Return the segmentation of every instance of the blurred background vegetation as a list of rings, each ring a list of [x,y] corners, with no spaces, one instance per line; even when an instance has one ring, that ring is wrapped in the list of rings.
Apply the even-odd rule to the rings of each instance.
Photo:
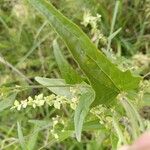
[[[96,45],[100,49],[117,65],[123,70],[129,69],[135,73],[143,76],[149,83],[150,77],[149,73],[150,71],[150,0],[120,0],[120,5],[116,8],[116,0],[51,0],[54,6],[70,19],[83,29],[86,33]],[[61,76],[55,60],[53,54],[52,41],[58,37],[46,20],[28,4],[27,0],[0,0],[0,99],[3,97],[14,96],[15,87],[32,85],[36,84],[33,77],[38,76],[52,78],[60,78]],[[62,113],[53,109],[45,108],[39,108],[37,109],[28,109],[24,111],[15,112],[8,109],[4,110],[0,110],[0,149],[12,150],[13,149],[21,149],[18,143],[16,122],[19,121],[22,125],[22,130],[27,139],[30,137],[33,145],[36,143],[34,149],[70,149],[68,150],[77,149],[86,149],[90,150],[94,144],[96,150],[99,150],[99,140],[105,139],[108,135],[101,134],[101,138],[90,143],[91,135],[86,133],[85,132],[84,143],[78,143],[74,138],[70,138],[62,142],[57,143],[53,142],[51,135],[49,133],[49,128],[45,125],[50,125],[42,121],[43,125],[44,123],[43,129],[36,128],[38,122],[29,122],[29,120],[47,120],[56,114]],[[29,96],[33,96],[42,92],[47,95],[48,91],[44,89],[33,89],[29,88],[29,89],[21,91],[17,96],[18,99],[24,99]],[[61,40],[59,39],[60,48],[62,49],[67,60],[78,70],[77,66]],[[146,114],[146,118],[150,119],[150,108],[148,108],[150,92],[147,88],[145,100],[144,115]],[[106,139],[105,143],[106,147],[101,147],[101,149],[109,149],[110,147],[109,143]],[[116,33],[112,39],[110,37],[111,33],[116,31]],[[88,22],[89,16],[93,22]],[[114,13],[116,9],[116,20]],[[34,131],[38,129],[38,133]],[[48,142],[50,145],[46,146]]]

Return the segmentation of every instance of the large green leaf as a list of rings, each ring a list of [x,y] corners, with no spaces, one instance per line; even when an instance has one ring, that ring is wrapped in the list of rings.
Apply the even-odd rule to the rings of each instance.
[[[97,104],[101,103],[106,104],[111,104],[116,96],[121,92],[124,91],[132,90],[138,87],[138,86],[140,79],[139,77],[133,77],[130,72],[130,71],[123,72],[117,68],[114,64],[110,62],[106,56],[100,51],[96,48],[96,47],[90,40],[86,34],[77,26],[64,16],[46,0],[28,0],[34,7],[46,17],[51,25],[61,37],[64,41],[72,54],[74,58],[77,62],[86,75],[96,93],[96,98],[93,104]]]
[[[53,43],[54,55],[60,71],[63,78],[65,79],[68,84],[73,84],[82,82],[82,79],[81,78],[71,66],[64,57],[62,53],[61,52],[60,48],[56,40],[54,40]]]

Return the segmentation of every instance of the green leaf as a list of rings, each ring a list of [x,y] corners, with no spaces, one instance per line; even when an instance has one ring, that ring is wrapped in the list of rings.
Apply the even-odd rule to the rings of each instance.
[[[143,123],[143,121],[141,117],[136,109],[133,105],[127,98],[128,97],[123,97],[120,101],[123,106],[125,110],[129,120],[132,128],[131,133],[134,141],[135,140],[139,137],[137,136],[140,136],[141,131],[143,132],[145,131],[145,127]]]
[[[116,113],[114,113],[113,118],[113,122],[112,123],[114,127],[114,128],[116,131],[116,133],[118,137],[118,143],[119,147],[122,143],[125,145],[127,144],[126,137],[124,136],[122,131],[119,125],[119,123],[117,119],[116,120],[117,116]]]
[[[21,149],[23,150],[27,150],[26,147],[25,141],[24,138],[22,131],[21,126],[19,122],[17,122],[17,126],[18,134],[19,142],[21,146]]]
[[[75,129],[76,136],[78,141],[82,140],[81,139],[81,133],[83,125],[84,120],[89,110],[90,106],[91,105],[95,98],[95,92],[91,89],[93,88],[87,87],[82,87],[82,84],[81,86],[81,92],[82,92],[81,96],[79,100],[79,103],[75,111],[74,121]],[[69,98],[73,97],[72,96],[69,87],[65,87],[65,81],[61,79],[50,79],[46,78],[36,77],[35,79],[41,84],[45,86],[51,86],[47,88],[49,89],[53,92],[58,95],[67,96]],[[51,87],[52,85],[57,87]],[[64,85],[64,87],[60,87],[63,85]]]
[[[95,119],[95,118],[92,120],[84,122],[83,126],[83,130],[86,131],[92,131],[93,132],[95,130],[106,130],[104,125],[101,125],[99,121],[99,119]],[[74,128],[74,125],[72,121],[73,120],[69,120],[66,124],[67,124],[65,130],[67,130],[71,131],[72,130],[73,132]]]
[[[2,100],[0,102],[0,112],[1,112],[6,109],[12,106],[15,100],[17,93],[10,93],[12,94],[8,94],[10,95],[8,96]]]
[[[95,98],[95,94],[93,90],[91,89],[86,89],[86,90],[81,96],[79,100],[79,103],[75,111],[74,121],[75,127],[75,131],[76,137],[78,141],[81,141],[81,133],[83,125],[84,120],[86,116],[89,111],[90,106],[94,100]]]
[[[82,80],[81,78],[71,66],[66,60],[63,55],[61,51],[60,50],[59,46],[56,40],[54,40],[53,43],[54,55],[59,68],[61,73],[62,77],[65,79],[66,83],[71,84],[79,83],[83,81]]]
[[[73,135],[73,131],[72,130],[68,130],[63,132],[58,133],[59,139],[59,141],[63,141],[68,138],[72,135]]]
[[[36,145],[38,137],[39,131],[38,133],[39,128],[38,125],[35,125],[34,130],[32,132],[34,133],[31,133],[30,138],[27,144],[27,146],[29,150],[33,150],[36,149]]]
[[[122,91],[127,91],[132,90],[137,88],[140,81],[140,77],[134,77],[132,76],[130,71],[123,72],[120,70],[112,63],[108,59],[102,52],[97,49],[95,45],[91,42],[87,35],[76,25],[73,23],[63,15],[47,1],[45,0],[28,0],[34,7],[46,17],[51,25],[64,41],[72,54],[75,60],[76,60],[80,67],[88,78],[92,86],[96,93],[96,98],[94,102],[94,105],[102,103],[104,104],[108,104],[110,105],[114,100],[117,95]]]
[[[47,125],[52,126],[52,123],[48,120],[30,120],[27,122],[34,124],[36,126],[42,127]]]
[[[110,135],[111,139],[112,150],[116,150],[117,148],[118,138],[113,134]]]
[[[70,88],[71,87],[67,86],[68,85],[64,82],[66,81],[62,79],[51,79],[40,77],[35,77],[35,80],[42,85],[45,86],[51,91],[57,95],[63,96],[67,96],[65,97],[70,98],[72,94],[71,95]]]
[[[84,123],[83,130],[92,131],[93,132],[95,130],[105,130],[105,127],[104,126],[100,124],[99,119],[95,119],[97,120],[92,120]]]

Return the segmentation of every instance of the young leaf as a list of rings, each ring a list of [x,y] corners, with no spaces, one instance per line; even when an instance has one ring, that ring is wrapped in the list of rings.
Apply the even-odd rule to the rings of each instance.
[[[82,80],[81,78],[66,60],[61,52],[58,44],[56,40],[54,40],[53,43],[54,55],[59,68],[61,73],[62,77],[65,79],[66,83],[71,84],[79,83],[83,81]]]
[[[57,95],[63,96],[67,96],[65,97],[69,98],[71,97],[70,87],[67,87],[67,85],[63,79],[51,79],[40,77],[35,77],[35,80],[39,83],[44,86],[47,86],[48,89]]]
[[[64,41],[75,59],[81,68],[88,78],[92,86],[96,93],[96,98],[94,102],[95,105],[101,103],[110,105],[114,100],[115,97],[122,91],[127,91],[132,90],[137,88],[140,81],[140,77],[133,77],[130,72],[130,71],[123,72],[117,68],[114,64],[110,62],[106,56],[100,51],[96,48],[96,47],[90,40],[86,34],[77,26],[64,16],[46,0],[28,0],[34,7],[46,17],[51,25],[61,37]]]
[[[75,111],[74,121],[75,127],[75,131],[76,137],[78,141],[81,141],[81,133],[83,125],[84,120],[89,110],[90,105],[91,105],[95,98],[95,92],[91,89],[86,89],[86,90],[81,96],[79,100],[79,103]]]

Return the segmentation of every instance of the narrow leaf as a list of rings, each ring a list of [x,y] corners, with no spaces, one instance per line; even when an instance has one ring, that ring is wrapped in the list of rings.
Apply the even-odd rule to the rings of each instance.
[[[60,50],[59,46],[56,40],[54,40],[53,44],[54,54],[55,58],[61,73],[63,79],[64,78],[66,82],[66,83],[71,84],[79,83],[83,81],[82,80],[81,78],[71,66],[66,60],[63,55],[61,51]]]
[[[123,144],[127,144],[126,138],[125,138],[121,129],[117,120],[116,119],[116,113],[114,113],[113,120],[113,124],[115,131],[116,129],[116,134],[118,135],[118,139],[119,139],[118,143],[119,147],[123,142]]]
[[[136,109],[134,107],[129,101],[126,97],[123,97],[120,101],[122,104],[125,110],[129,120],[131,124],[132,130],[131,129],[132,137],[135,139],[133,140],[137,139],[137,138],[140,134],[142,130],[142,133],[145,129],[144,125],[140,116]]]
[[[88,89],[85,93],[82,94],[79,100],[79,103],[75,111],[74,121],[75,127],[75,131],[76,137],[78,141],[81,141],[81,133],[83,125],[84,120],[86,116],[89,111],[89,108],[92,103],[93,102],[95,98],[95,94],[93,90],[92,89]]]
[[[38,137],[39,131],[38,133],[39,128],[36,124],[33,131],[33,134],[32,132],[29,140],[27,144],[28,149],[31,150],[35,150]]]
[[[18,134],[19,142],[21,146],[21,149],[23,150],[27,150],[26,147],[25,141],[23,135],[20,123],[18,122],[17,121],[17,126]]]

